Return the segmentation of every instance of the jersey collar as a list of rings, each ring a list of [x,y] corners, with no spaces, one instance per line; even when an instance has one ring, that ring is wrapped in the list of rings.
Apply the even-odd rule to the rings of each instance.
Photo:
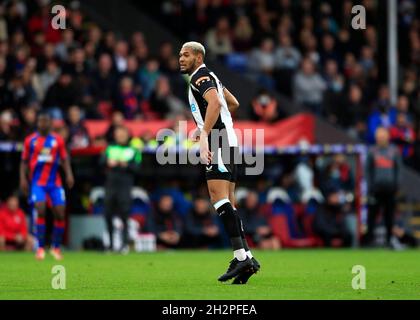
[[[204,63],[200,65],[190,76],[191,79],[194,75],[194,74],[198,72],[198,70],[204,67],[206,67],[206,65]]]

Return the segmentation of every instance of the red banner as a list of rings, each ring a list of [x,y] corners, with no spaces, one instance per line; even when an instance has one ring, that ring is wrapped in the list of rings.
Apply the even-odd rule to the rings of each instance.
[[[309,143],[315,143],[315,122],[313,116],[309,114],[299,114],[271,124],[259,122],[235,120],[234,125],[235,129],[243,133],[247,130],[251,130],[253,136],[252,143],[255,143],[255,139],[258,129],[264,129],[264,142],[266,146],[274,146],[278,147],[296,144],[303,140]],[[149,121],[135,120],[133,121],[126,121],[125,124],[130,130],[133,136],[140,136],[149,131],[154,137],[160,129],[169,128],[173,128],[174,122],[169,120],[155,121]],[[106,132],[109,126],[109,122],[105,120],[87,120],[85,124],[89,133],[92,138],[103,136]],[[187,121],[187,133],[195,129],[195,123],[192,121]]]

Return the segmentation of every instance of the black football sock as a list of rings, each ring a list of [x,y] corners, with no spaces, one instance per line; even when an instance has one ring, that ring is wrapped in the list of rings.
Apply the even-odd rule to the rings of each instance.
[[[233,251],[238,260],[244,260],[246,257],[246,253],[244,258],[242,253],[245,253],[238,223],[232,206],[228,199],[222,199],[214,204],[215,208],[223,222],[225,229],[230,239]]]
[[[243,244],[243,246],[246,252],[250,251],[250,249],[247,242],[244,230],[242,221],[236,209],[234,209],[234,213],[237,220],[237,224],[238,224],[241,237]]]

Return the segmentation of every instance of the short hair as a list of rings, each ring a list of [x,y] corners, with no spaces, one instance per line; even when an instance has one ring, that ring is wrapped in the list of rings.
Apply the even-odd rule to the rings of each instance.
[[[44,109],[40,109],[42,110],[39,110],[37,114],[37,118],[43,117],[47,117],[47,118],[51,119],[52,117],[49,111]]]
[[[200,43],[195,41],[191,41],[183,44],[182,48],[188,48],[192,49],[194,53],[201,53],[205,58],[205,47]]]

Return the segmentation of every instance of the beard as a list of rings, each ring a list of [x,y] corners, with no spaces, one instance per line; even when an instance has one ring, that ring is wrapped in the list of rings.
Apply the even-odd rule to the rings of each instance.
[[[194,70],[194,68],[196,64],[196,59],[194,59],[189,67],[187,67],[183,70],[180,69],[180,71],[182,74],[186,74],[190,75]]]

